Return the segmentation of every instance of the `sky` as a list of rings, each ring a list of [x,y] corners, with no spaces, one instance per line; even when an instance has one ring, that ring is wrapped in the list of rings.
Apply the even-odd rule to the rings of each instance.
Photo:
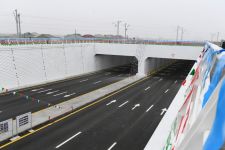
[[[120,34],[124,36],[124,23],[129,24],[128,31],[128,36],[150,39],[176,39],[177,26],[181,26],[184,30],[183,37],[184,40],[217,40],[217,35],[219,32],[219,39],[225,39],[225,21],[224,17],[225,11],[225,0],[0,0],[0,33],[16,33],[16,26],[13,14],[13,10],[17,9],[21,16],[21,27],[22,33],[27,32],[31,32],[46,33],[58,35],[72,34],[76,31],[81,34],[116,34],[116,28],[114,24],[118,19],[122,21],[120,28]],[[179,35],[181,36],[181,30]]]

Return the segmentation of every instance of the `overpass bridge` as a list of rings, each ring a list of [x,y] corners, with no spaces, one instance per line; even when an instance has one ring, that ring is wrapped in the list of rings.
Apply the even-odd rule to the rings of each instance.
[[[137,58],[138,64],[138,74],[141,75],[147,75],[147,73],[157,68],[162,65],[164,65],[175,59],[176,60],[180,59],[185,60],[196,60],[196,59],[201,51],[202,50],[198,47],[194,46],[184,46],[178,45],[180,46],[172,45],[166,46],[158,45],[154,45],[134,44],[95,44],[95,53],[98,55],[116,56],[133,57]]]
[[[0,128],[0,149],[19,149],[24,150],[33,148],[40,149],[42,144],[47,146],[43,149],[72,149],[76,147],[80,149],[135,149],[163,149],[167,150],[179,148],[184,144],[186,150],[195,148],[187,146],[195,142],[200,150],[206,141],[210,144],[210,137],[209,132],[212,126],[216,107],[217,95],[222,84],[222,80],[213,96],[202,110],[201,103],[195,99],[201,99],[207,89],[206,85],[210,85],[209,78],[214,73],[212,68],[217,68],[217,62],[223,52],[220,48],[208,42],[203,51],[201,47],[181,45],[152,45],[140,43],[93,43],[79,43],[7,45],[0,46],[0,68],[1,72],[0,77],[1,94],[0,99],[0,126],[5,128]],[[208,119],[202,120],[200,125],[204,125],[204,131],[197,125],[196,118],[207,117],[204,113],[208,114],[212,109],[214,113]],[[133,62],[137,63],[138,70],[136,75],[131,74],[130,70]],[[205,75],[207,84],[196,80],[202,79]],[[187,98],[190,94],[193,102]],[[208,61],[214,60],[212,66]],[[189,132],[192,127],[195,132]],[[178,140],[173,139],[178,135]],[[181,125],[181,130],[177,124]],[[203,67],[202,71],[199,66]]]

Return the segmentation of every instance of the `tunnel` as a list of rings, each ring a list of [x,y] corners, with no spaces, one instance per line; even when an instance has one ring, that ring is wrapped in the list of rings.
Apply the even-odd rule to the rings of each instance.
[[[126,66],[126,67],[128,66],[127,72],[130,74],[134,75],[137,74],[138,70],[138,61],[136,57],[132,56],[125,56],[109,55],[104,55],[96,54],[95,57],[95,61],[96,69],[98,70],[107,69],[105,68],[110,68],[118,66]]]

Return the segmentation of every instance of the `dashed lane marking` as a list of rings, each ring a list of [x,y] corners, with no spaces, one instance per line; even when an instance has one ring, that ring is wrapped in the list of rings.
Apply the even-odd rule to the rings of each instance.
[[[125,102],[119,106],[117,107],[121,107],[128,103],[130,101],[127,101]]]
[[[101,81],[98,81],[96,82],[93,83],[96,84],[103,82]]]
[[[65,94],[64,98],[69,97],[76,94],[77,93],[74,93],[66,95]]]
[[[42,91],[36,92],[40,94],[41,93],[43,93],[51,90],[53,89],[47,89]]]
[[[118,142],[114,142],[108,149],[109,150],[111,150],[117,143]]]
[[[79,81],[80,82],[85,82],[89,80],[90,79],[86,79]]]
[[[45,88],[38,88],[40,89],[36,89],[30,90],[33,92],[35,92],[43,89]]]
[[[48,95],[58,92],[59,92],[59,90],[55,90],[57,91],[54,91],[46,93]]]
[[[57,96],[62,95],[68,93],[66,92],[61,92],[63,93],[59,93],[52,96]]]
[[[60,147],[68,142],[83,132],[79,132],[77,133],[65,141],[60,144],[56,146],[56,149],[60,148]]]
[[[151,105],[146,111],[147,113],[150,109],[151,110],[152,107],[154,107],[154,105]]]
[[[166,93],[170,90],[168,88],[164,93]]]

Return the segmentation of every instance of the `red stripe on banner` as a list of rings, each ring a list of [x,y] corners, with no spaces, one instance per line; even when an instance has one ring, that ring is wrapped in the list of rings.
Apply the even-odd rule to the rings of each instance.
[[[190,97],[193,91],[193,86],[192,89],[189,93],[186,99],[185,100],[185,101],[179,111],[180,112],[183,108],[185,104],[186,104]]]
[[[176,136],[176,141],[178,137],[178,134],[179,136],[181,126],[184,116],[182,116],[178,130],[178,132]]]
[[[186,117],[187,116],[185,120],[185,122],[181,133],[183,133],[186,126],[186,124],[188,120],[190,112],[190,104],[188,110]]]

